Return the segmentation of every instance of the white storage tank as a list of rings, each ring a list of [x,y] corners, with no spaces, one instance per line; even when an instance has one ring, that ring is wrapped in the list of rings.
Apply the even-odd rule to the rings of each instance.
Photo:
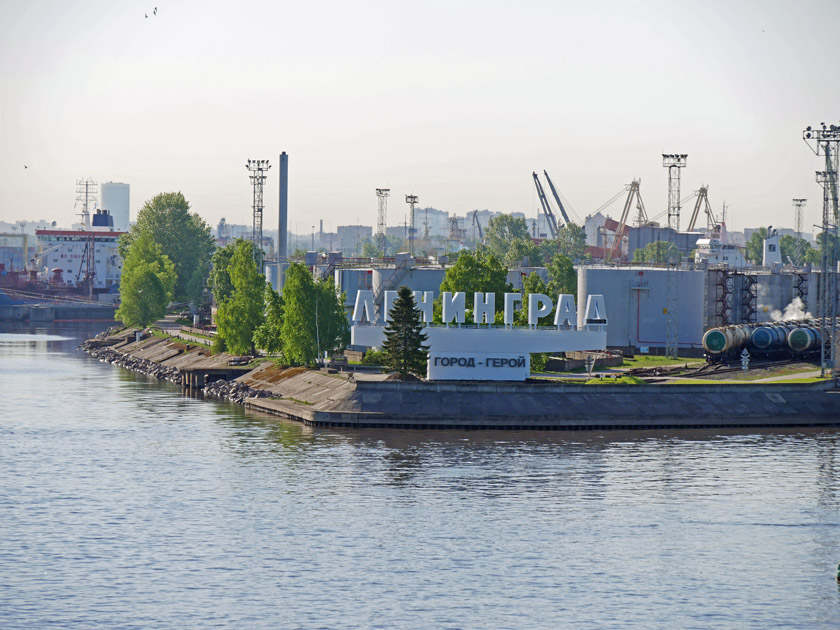
[[[610,347],[633,348],[636,353],[642,348],[667,348],[669,330],[675,330],[679,349],[694,349],[702,351],[704,290],[704,271],[659,268],[644,266],[617,267],[603,266],[581,266],[578,270],[578,326],[582,325],[582,310],[580,305],[585,305],[588,295],[603,294],[609,322],[606,344]]]

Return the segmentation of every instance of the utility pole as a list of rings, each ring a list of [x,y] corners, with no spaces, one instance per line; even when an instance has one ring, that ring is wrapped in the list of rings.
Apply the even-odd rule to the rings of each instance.
[[[263,188],[266,177],[266,173],[270,168],[269,160],[253,160],[249,159],[246,164],[246,167],[251,173],[249,177],[253,187],[253,201],[252,208],[253,212],[252,233],[252,242],[254,246],[254,259],[259,273],[264,275],[262,246],[263,240]]]
[[[406,195],[405,198],[410,207],[410,216],[409,239],[409,250],[412,257],[415,255],[415,206],[419,199],[418,195]]]
[[[687,154],[662,154],[663,162],[663,167],[668,167],[668,226],[679,233],[680,211],[680,177],[681,169],[686,166]]]
[[[823,187],[822,242],[819,314],[821,325],[821,376],[825,376],[825,368],[829,367],[836,374],[837,308],[837,244],[838,222],[840,215],[838,208],[838,153],[840,149],[840,125],[820,123],[818,127],[808,126],[803,133],[803,138],[817,156],[825,155],[825,170],[816,172],[816,180]]]
[[[390,189],[381,188],[377,188],[376,193],[378,200],[377,235],[377,246],[381,253],[382,258],[386,256],[386,244],[387,246],[386,233],[387,201],[390,194]]]

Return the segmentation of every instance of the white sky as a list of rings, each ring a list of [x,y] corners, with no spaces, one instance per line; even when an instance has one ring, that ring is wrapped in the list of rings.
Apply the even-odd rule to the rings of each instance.
[[[322,217],[326,228],[355,223],[376,224],[376,187],[391,187],[389,224],[403,223],[406,193],[418,194],[421,203],[460,214],[477,208],[534,215],[538,205],[530,172],[546,169],[581,218],[591,212],[637,176],[650,217],[664,212],[667,202],[667,170],[661,166],[661,153],[688,153],[681,196],[706,183],[715,213],[727,201],[730,229],[770,224],[793,227],[793,197],[807,197],[805,228],[820,221],[822,190],[813,178],[822,165],[801,138],[804,126],[840,120],[839,1],[693,1],[565,0],[384,2],[376,0],[288,2],[181,0],[120,1],[0,0],[0,220],[49,219],[67,225],[74,220],[75,181],[85,177],[130,183],[132,220],[143,202],[159,192],[181,190],[205,221],[251,224],[251,190],[245,163],[248,158],[272,160],[266,190],[265,229],[276,229],[278,153],[290,154],[289,228],[305,233]],[[682,209],[685,227],[693,202]]]

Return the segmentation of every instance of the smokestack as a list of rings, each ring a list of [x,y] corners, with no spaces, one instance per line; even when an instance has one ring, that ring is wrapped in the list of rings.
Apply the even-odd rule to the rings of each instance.
[[[323,219],[320,219],[319,233],[319,237],[323,242],[323,234],[324,236],[323,227]]]
[[[279,218],[278,241],[278,260],[282,261],[288,257],[288,235],[287,231],[288,209],[288,157],[285,151],[280,154],[279,183]]]

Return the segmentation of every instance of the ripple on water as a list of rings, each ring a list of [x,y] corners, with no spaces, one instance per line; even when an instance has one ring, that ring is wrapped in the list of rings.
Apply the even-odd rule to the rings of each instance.
[[[840,607],[833,573],[839,558],[836,431],[597,433],[550,434],[317,430],[244,412],[238,407],[182,398],[176,389],[91,360],[73,350],[73,342],[56,342],[62,352],[31,345],[0,347],[0,377],[4,383],[0,421],[0,612],[3,628],[67,627],[434,628],[698,628],[835,627]]]

